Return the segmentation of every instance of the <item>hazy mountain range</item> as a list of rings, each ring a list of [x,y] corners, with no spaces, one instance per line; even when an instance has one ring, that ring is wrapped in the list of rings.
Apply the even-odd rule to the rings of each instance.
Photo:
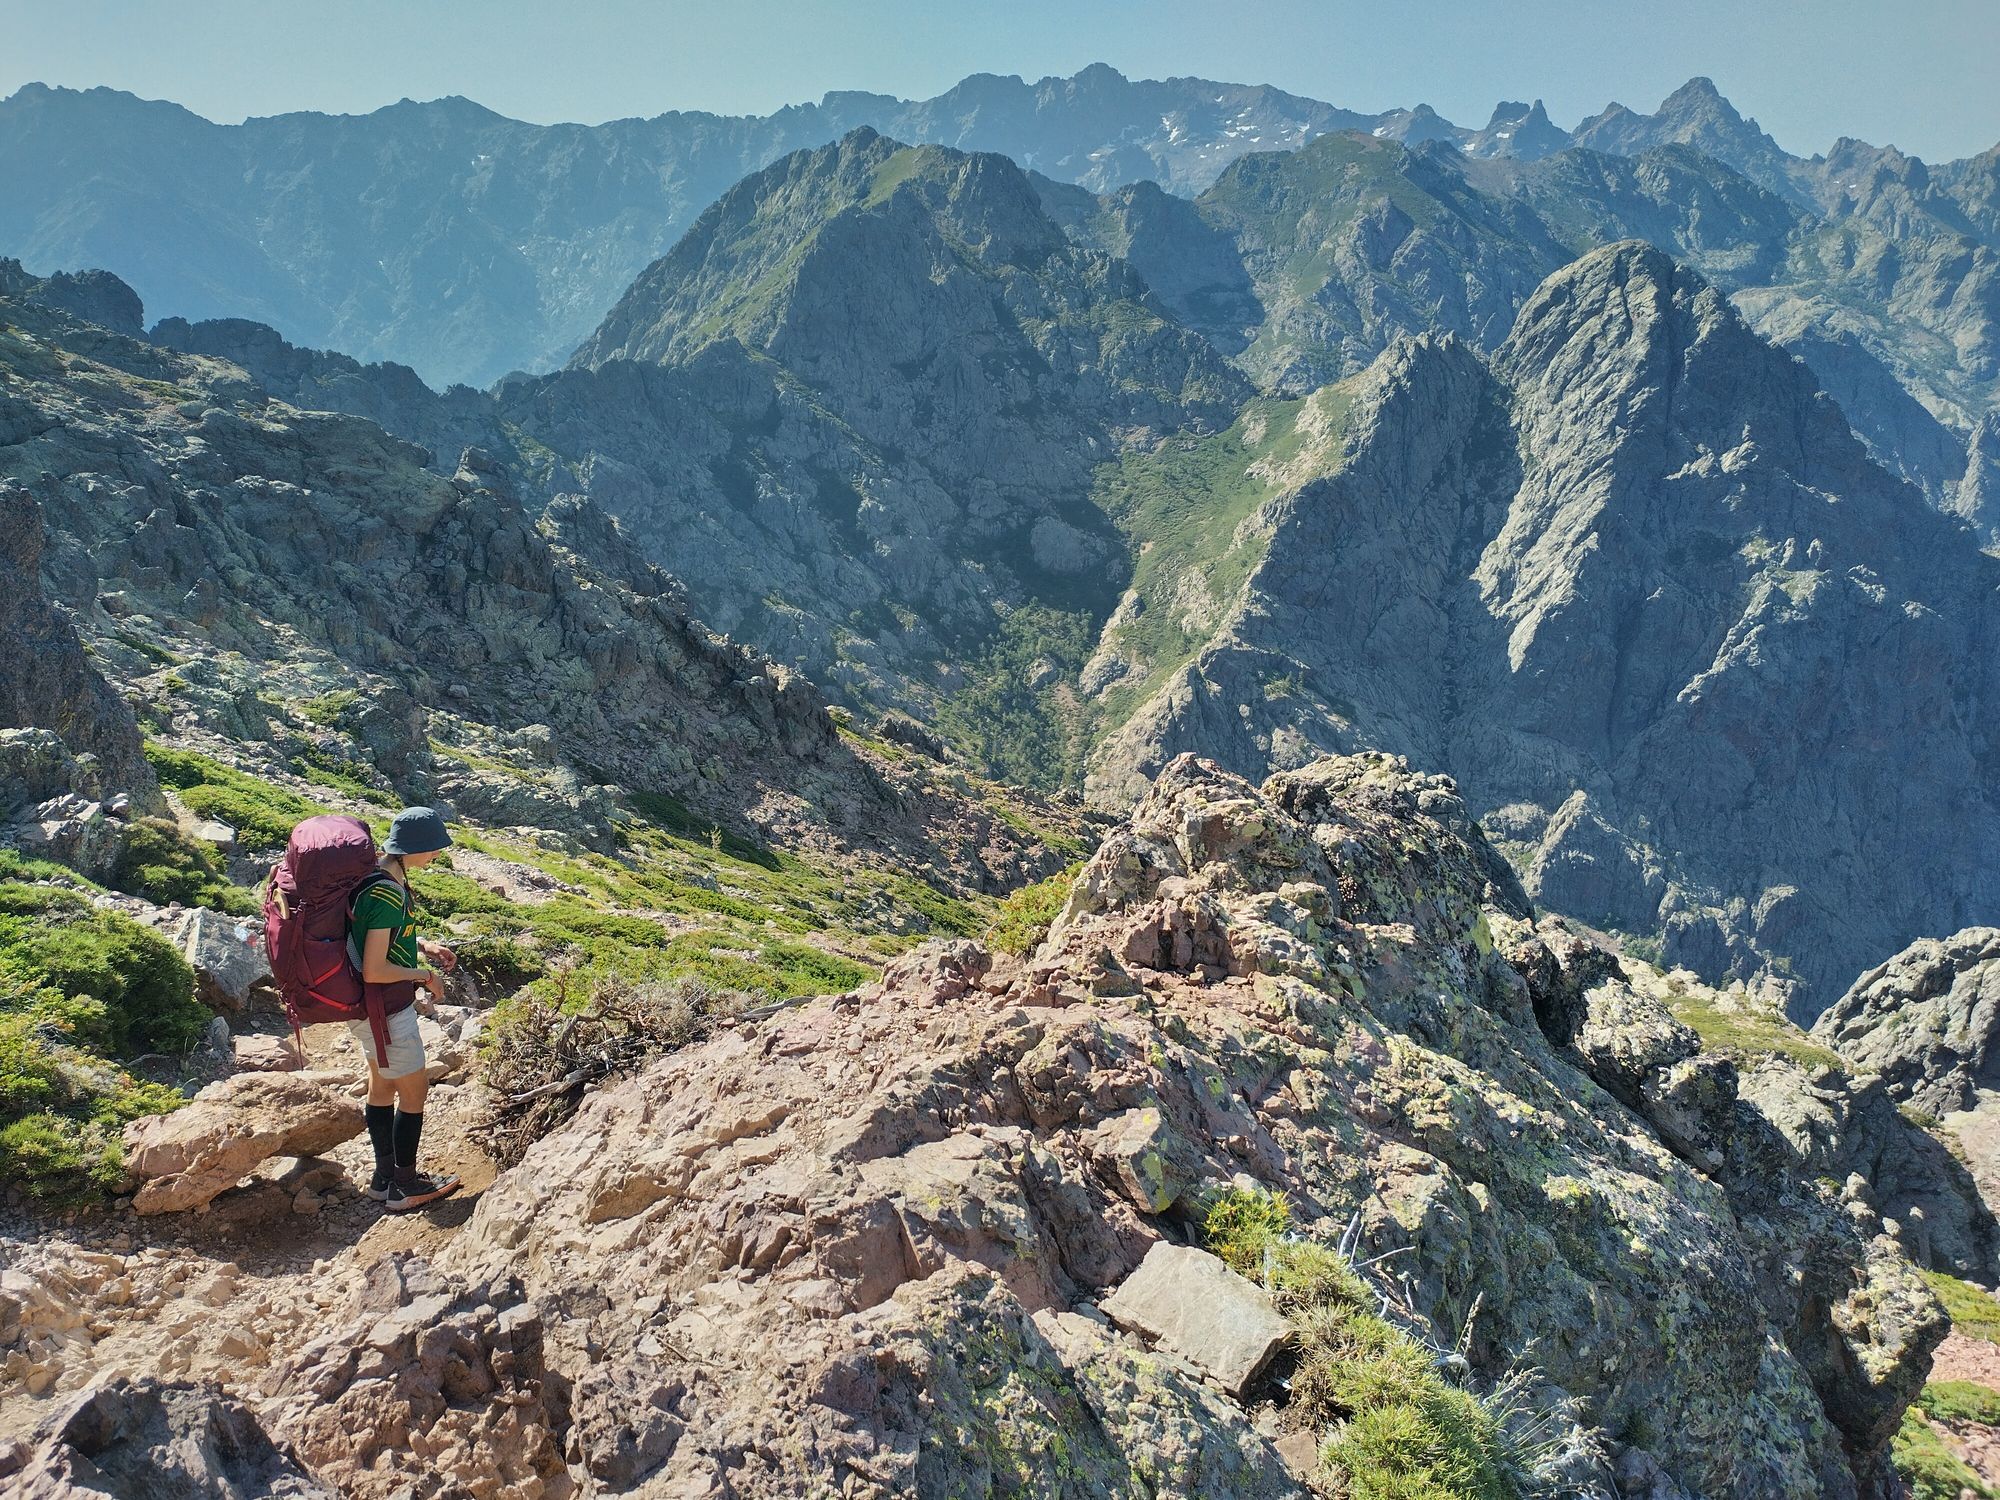
[[[1470,157],[1534,163],[1574,146],[1620,157],[1685,145],[1773,195],[1784,206],[1748,204],[1754,237],[1782,243],[1793,218],[1842,230],[1802,233],[1788,285],[1870,275],[1906,281],[1877,243],[1944,240],[1919,302],[1971,301],[1990,319],[1992,289],[1961,292],[1958,256],[1990,262],[2000,211],[1993,153],[1937,168],[1847,139],[1810,160],[1789,155],[1699,78],[1646,114],[1616,104],[1566,132],[1534,105],[1503,102],[1482,130],[1451,124],[1425,106],[1370,115],[1268,89],[1192,79],[1134,82],[1099,64],[1065,80],[976,76],[925,102],[848,92],[758,118],[680,112],[595,126],[522,124],[462,99],[399,103],[360,117],[296,113],[221,127],[178,107],[100,88],[82,92],[28,85],[0,105],[0,248],[38,271],[101,265],[122,274],[158,316],[257,318],[303,343],[409,364],[431,383],[487,383],[512,369],[541,370],[564,360],[632,280],[737,179],[798,148],[822,145],[864,125],[900,141],[1000,152],[1047,178],[1104,192],[1147,181],[1183,197],[1205,192],[1242,156],[1296,148],[1333,131],[1356,131],[1411,147],[1448,145]],[[1880,316],[1883,287],[1863,286],[1859,312],[1833,286],[1821,321]],[[1739,204],[1700,210],[1705,236],[1742,239]],[[1947,402],[1965,399],[1941,367],[1932,376]],[[1949,366],[1950,349],[1927,349],[1915,364]],[[1996,370],[1980,364],[1965,375],[1987,390]]]

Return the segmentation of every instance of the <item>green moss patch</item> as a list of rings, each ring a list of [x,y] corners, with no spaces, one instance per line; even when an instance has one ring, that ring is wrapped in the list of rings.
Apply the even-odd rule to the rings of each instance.
[[[1921,1273],[1941,1302],[1950,1318],[1954,1332],[2000,1346],[2000,1300],[1978,1287],[1942,1272],[1925,1270]]]

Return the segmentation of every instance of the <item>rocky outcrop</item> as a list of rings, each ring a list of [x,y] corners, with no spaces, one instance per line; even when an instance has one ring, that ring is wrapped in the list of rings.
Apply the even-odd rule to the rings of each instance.
[[[1112,1322],[1187,1361],[1239,1400],[1292,1335],[1292,1329],[1262,1290],[1206,1251],[1163,1243],[1154,1244],[1141,1264],[1102,1304],[1102,1311]]]
[[[998,818],[912,772],[889,772],[857,754],[838,735],[817,692],[794,671],[716,635],[691,616],[682,588],[650,565],[606,514],[574,496],[535,512],[497,459],[468,448],[447,478],[424,468],[427,455],[358,417],[300,412],[264,397],[235,367],[122,339],[34,303],[0,303],[52,345],[86,347],[109,372],[100,382],[68,378],[63,367],[0,353],[0,364],[21,377],[8,398],[34,420],[0,451],[0,506],[13,495],[22,578],[38,588],[18,596],[23,632],[70,630],[40,601],[42,585],[81,622],[100,658],[151,695],[170,695],[184,730],[207,732],[271,766],[330,753],[321,741],[302,743],[279,705],[341,691],[355,696],[333,740],[362,776],[389,778],[407,800],[464,800],[470,812],[566,827],[600,848],[611,844],[604,783],[675,797],[726,826],[750,825],[797,840],[891,849],[972,889],[1007,883],[1054,863]],[[17,654],[30,722],[61,729],[72,750],[90,747],[95,702],[124,719],[118,754],[144,772],[129,709],[61,664],[89,669],[70,635],[71,651]],[[545,770],[498,785],[432,749],[442,730],[461,741],[493,734],[536,741]],[[51,534],[45,549],[33,524],[38,505]]]
[[[166,1500],[224,1497],[235,1500],[333,1500],[337,1492],[306,1469],[288,1444],[275,1442],[251,1410],[213,1384],[116,1376],[98,1384],[68,1402],[34,1437],[0,1453],[0,1476],[19,1500],[62,1500],[95,1495],[141,1495]]]
[[[1656,250],[1628,242],[1588,255],[1543,284],[1489,368],[1456,341],[1423,338],[1396,346],[1352,386],[1344,436],[1324,466],[1266,504],[1254,523],[1269,533],[1242,593],[1189,665],[1172,673],[1097,753],[1090,787],[1115,806],[1176,752],[1195,748],[1249,774],[1325,751],[1377,745],[1453,771],[1545,900],[1602,926],[1662,934],[1666,959],[1716,982],[1776,971],[1792,988],[1795,1014],[1809,1020],[1858,972],[1952,913],[1993,905],[2000,811],[1980,789],[2000,703],[1988,666],[2000,631],[1995,565],[1969,535],[1874,466],[1804,368],[1755,338],[1716,290]]]
[[[143,304],[130,285],[106,270],[94,269],[73,272],[59,271],[42,278],[27,272],[19,260],[0,257],[0,296],[36,301],[87,322],[135,339],[143,333]]]
[[[1126,1317],[1162,1342],[1150,1356],[1096,1320],[1141,1299],[1132,1273],[1184,1237],[1205,1191],[1240,1182],[1286,1192],[1302,1230],[1393,1256],[1399,1289],[1443,1348],[1465,1341],[1477,1379],[1498,1376],[1525,1352],[1618,1440],[1650,1449],[1690,1494],[1883,1494],[1882,1450],[1945,1328],[1927,1293],[1869,1208],[1741,1148],[1727,1072],[1710,1065],[1711,1091],[1649,1087],[1651,1064],[1633,1061],[1635,1111],[1547,1038],[1533,992],[1494,936],[1526,910],[1449,783],[1377,758],[1325,761],[1256,787],[1183,756],[1085,866],[1047,940],[1017,967],[966,943],[918,949],[859,994],[820,1000],[692,1047],[597,1095],[489,1190],[438,1268],[467,1285],[518,1274],[530,1299],[561,1298],[567,1319],[548,1326],[549,1366],[623,1393],[654,1435],[616,1451],[666,1493],[728,1477],[741,1494],[795,1494],[798,1474],[863,1475],[895,1489],[1001,1473],[1062,1433],[1075,1469],[1115,1488],[1147,1452],[1155,1487],[1185,1493],[1286,1494],[1296,1482],[1239,1406],[1201,1390],[1174,1344],[1205,1339],[1187,1319]],[[637,1302],[600,1292],[610,1265]]]
[[[1967,451],[1963,476],[1956,489],[1950,509],[1973,526],[1989,546],[2000,545],[2000,410],[1987,413],[1975,430]]]
[[[575,1494],[562,1455],[571,1415],[569,1384],[545,1366],[543,1317],[510,1282],[467,1288],[440,1277],[421,1259],[395,1253],[377,1262],[334,1326],[265,1378],[265,1409],[274,1428],[288,1434],[303,1457],[343,1495],[361,1500],[466,1496],[479,1500],[535,1499]],[[647,1421],[642,1409],[620,1415],[626,1436],[643,1443]]]
[[[1896,1101],[1934,1117],[1975,1107],[1982,1094],[2000,1092],[2000,957],[2000,930],[1975,926],[1943,940],[1922,939],[1861,976],[1815,1023],[1814,1034],[1861,1071],[1878,1074]]]
[[[2000,1081],[1994,1078],[1996,1001],[2000,1001],[2000,931],[1975,926],[1945,939],[1922,939],[1864,975],[1815,1023],[1814,1038],[1833,1048],[1869,1082],[1884,1107],[1921,1122],[1938,1138],[1930,1152],[1945,1153],[1952,1174],[1970,1182],[1988,1209],[2000,1214]],[[1892,1183],[1922,1170],[1923,1153],[1886,1152],[1857,1170]],[[1925,1204],[1927,1223],[1950,1220]],[[2000,1276],[1973,1274],[1982,1285],[2000,1285]]]
[[[241,1073],[205,1087],[185,1106],[169,1114],[144,1117],[125,1127],[125,1168],[137,1186],[132,1205],[141,1215],[182,1211],[206,1204],[272,1156],[312,1157],[361,1134],[364,1125],[360,1109],[346,1094],[353,1077],[345,1073]]]

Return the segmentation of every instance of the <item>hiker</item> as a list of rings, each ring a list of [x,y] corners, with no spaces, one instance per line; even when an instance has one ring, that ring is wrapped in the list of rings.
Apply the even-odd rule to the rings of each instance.
[[[365,1117],[376,1166],[367,1193],[389,1212],[405,1212],[454,1192],[461,1184],[457,1175],[432,1176],[416,1169],[428,1081],[415,1001],[419,985],[435,1000],[443,998],[443,973],[454,969],[457,957],[448,946],[416,938],[414,901],[407,876],[452,845],[443,818],[430,807],[410,807],[396,814],[377,866],[385,878],[366,881],[355,898],[349,922],[351,948],[371,1005],[378,1001],[386,1024],[386,1060],[378,1061],[377,1041],[368,1019],[347,1022],[368,1063],[368,1088]]]

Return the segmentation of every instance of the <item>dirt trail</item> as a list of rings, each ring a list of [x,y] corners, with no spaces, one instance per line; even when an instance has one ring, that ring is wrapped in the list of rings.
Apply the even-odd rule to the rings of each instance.
[[[476,1086],[437,1084],[428,1096],[422,1160],[429,1169],[459,1173],[465,1186],[451,1197],[409,1214],[389,1215],[364,1195],[373,1157],[365,1135],[345,1143],[321,1158],[345,1170],[345,1177],[320,1193],[316,1212],[294,1208],[295,1188],[275,1180],[292,1163],[278,1159],[201,1211],[145,1217],[117,1207],[49,1214],[14,1192],[0,1211],[0,1272],[21,1272],[35,1287],[28,1317],[42,1332],[38,1348],[0,1369],[0,1441],[27,1434],[57,1403],[101,1375],[120,1370],[216,1379],[241,1394],[251,1394],[267,1368],[313,1338],[370,1264],[393,1249],[433,1255],[467,1222],[496,1168],[465,1133],[480,1109]],[[359,1053],[339,1028],[316,1028],[307,1034],[309,1066],[350,1072],[357,1111],[364,1096]]]

